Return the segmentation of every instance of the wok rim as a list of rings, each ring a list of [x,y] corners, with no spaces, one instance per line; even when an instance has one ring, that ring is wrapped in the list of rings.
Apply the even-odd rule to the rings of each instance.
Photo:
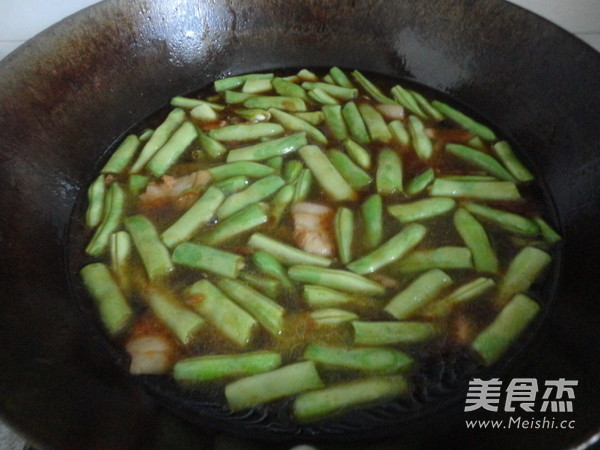
[[[71,24],[91,15],[99,8],[108,7],[105,5],[117,4],[122,3],[117,0],[106,0],[97,4],[88,7],[78,12],[38,34],[25,44],[9,54],[6,58],[0,61],[0,75],[4,71],[8,72],[15,66],[26,64],[27,59],[35,56],[40,49],[36,47],[38,42],[42,40],[55,39],[60,41],[60,36],[56,37],[64,30],[66,24]],[[586,43],[544,18],[524,9],[520,6],[509,3],[497,1],[498,4],[504,3],[503,8],[505,7],[510,9],[515,8],[529,15],[536,16],[538,21],[543,21],[546,27],[553,27],[554,31],[562,35],[562,39],[575,39],[577,42],[577,46],[589,53],[589,57],[600,59],[600,53],[595,51]],[[15,429],[20,430],[19,423],[12,423],[10,417],[5,416],[4,412],[0,407],[0,412],[4,417]],[[600,433],[600,426],[598,431],[585,438],[580,441],[580,445],[592,439]],[[562,230],[562,223],[558,226]],[[555,219],[560,219],[560,217],[555,217]]]

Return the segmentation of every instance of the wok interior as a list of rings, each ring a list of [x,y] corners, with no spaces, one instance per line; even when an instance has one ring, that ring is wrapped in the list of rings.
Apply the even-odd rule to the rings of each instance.
[[[65,252],[68,222],[77,194],[89,184],[100,155],[132,126],[167,103],[172,96],[199,89],[216,78],[232,74],[291,67],[323,67],[337,65],[415,81],[444,92],[479,113],[511,138],[547,189],[557,211],[556,222],[565,239],[560,287],[532,343],[501,376],[504,381],[517,376],[544,379],[581,379],[573,418],[577,420],[577,434],[542,431],[526,438],[548,439],[556,447],[584,439],[599,426],[593,419],[600,390],[594,371],[600,358],[594,348],[600,338],[594,321],[600,307],[594,297],[600,286],[594,259],[599,246],[594,224],[600,215],[600,190],[597,183],[598,128],[596,122],[600,112],[600,56],[560,30],[501,1],[409,2],[299,1],[281,6],[269,1],[236,1],[224,2],[104,2],[43,33],[0,66],[0,193],[4,209],[0,228],[4,249],[0,264],[4,286],[0,318],[2,336],[0,390],[3,412],[10,422],[40,442],[66,448],[84,444],[88,447],[129,448],[156,438],[169,440],[182,430],[197,433],[168,413],[158,413],[154,399],[116,368],[111,353],[103,351],[102,337],[90,331],[67,287]],[[515,438],[476,431],[465,434],[461,402],[453,402],[403,423],[399,429],[373,429],[367,436],[401,434],[403,441],[423,445],[439,442],[487,442],[494,448]],[[171,408],[181,409],[181,399],[172,399]],[[231,431],[248,435],[244,426]],[[277,434],[277,430],[266,430],[262,437]],[[557,282],[558,268],[551,276]],[[122,420],[113,420],[116,410]]]

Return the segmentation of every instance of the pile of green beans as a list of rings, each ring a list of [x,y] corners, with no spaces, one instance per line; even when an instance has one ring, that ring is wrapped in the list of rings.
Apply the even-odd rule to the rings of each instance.
[[[226,384],[221,394],[232,412],[292,397],[290,415],[299,422],[311,421],[411,394],[413,377],[420,369],[422,348],[451,346],[467,348],[476,364],[492,365],[514,345],[541,309],[533,289],[549,265],[553,248],[561,237],[541,215],[537,204],[528,194],[534,176],[517,157],[508,142],[499,139],[495,131],[452,106],[402,85],[378,85],[358,70],[347,72],[335,67],[319,76],[306,68],[288,77],[266,72],[217,79],[212,91],[199,97],[174,97],[171,111],[155,129],[145,129],[124,138],[89,187],[84,222],[90,239],[84,250],[89,260],[79,272],[107,331],[116,341],[127,342],[138,322],[152,316],[162,334],[176,346],[181,356],[168,371],[182,386],[193,389],[217,381]],[[294,238],[294,205],[301,202],[324,204],[333,212],[321,231],[329,233],[335,248],[332,254],[314,254],[298,246]],[[202,170],[206,181],[193,186],[158,206],[143,205],[146,189],[168,186],[166,177],[182,177]],[[190,195],[193,201],[181,208],[180,199]]]

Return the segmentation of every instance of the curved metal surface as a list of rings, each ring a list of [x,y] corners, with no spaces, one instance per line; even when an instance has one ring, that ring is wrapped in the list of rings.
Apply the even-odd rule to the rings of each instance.
[[[250,442],[222,435],[206,419],[193,426],[177,417],[177,403],[166,409],[122,372],[90,331],[68,293],[65,260],[66,229],[77,194],[90,182],[95,161],[127,129],[167,103],[172,96],[193,91],[224,75],[277,68],[337,66],[360,69],[416,81],[441,91],[472,108],[512,138],[536,169],[554,202],[564,239],[562,279],[551,308],[528,348],[502,376],[505,381],[518,377],[579,379],[575,409],[567,418],[577,421],[575,430],[516,430],[510,433],[465,429],[463,404],[453,404],[399,425],[373,430],[363,436],[397,435],[370,446],[404,445],[410,448],[461,447],[513,448],[517,445],[561,448],[582,442],[598,430],[600,335],[597,325],[600,310],[597,254],[600,250],[595,224],[600,220],[599,156],[600,128],[600,55],[564,31],[521,9],[499,0],[350,1],[202,0],[109,0],[82,11],[36,37],[0,63],[0,238],[2,242],[0,312],[0,406],[4,417],[38,444],[58,448],[211,448],[245,448]],[[289,442],[269,446],[287,449],[296,437],[288,436]],[[233,434],[253,434],[246,429],[232,427]],[[266,429],[262,437],[279,436],[277,430]],[[501,413],[476,418],[502,418]],[[325,439],[306,435],[300,440]],[[359,439],[350,432],[345,438]]]

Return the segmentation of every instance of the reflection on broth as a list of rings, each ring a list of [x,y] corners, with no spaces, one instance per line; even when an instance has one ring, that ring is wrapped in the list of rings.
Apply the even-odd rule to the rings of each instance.
[[[107,332],[130,353],[132,374],[156,374],[174,378],[185,390],[195,390],[223,402],[231,410],[284,405],[293,421],[309,422],[370,405],[424,393],[432,365],[464,373],[466,366],[491,365],[507,354],[541,309],[534,289],[551,260],[552,249],[560,237],[543,218],[532,174],[518,159],[509,144],[488,127],[426,92],[377,77],[377,84],[358,71],[346,72],[333,68],[319,76],[305,69],[295,74],[250,74],[222,79],[196,97],[173,97],[171,110],[152,119],[122,141],[89,188],[85,220],[88,236],[81,276]]]

